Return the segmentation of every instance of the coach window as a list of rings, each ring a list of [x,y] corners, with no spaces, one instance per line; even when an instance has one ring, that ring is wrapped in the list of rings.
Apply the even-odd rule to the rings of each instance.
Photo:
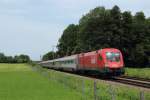
[[[64,64],[66,64],[66,61],[64,61]]]
[[[72,63],[74,63],[74,60],[72,60]]]
[[[73,63],[73,60],[71,60],[71,63]]]
[[[72,64],[72,60],[70,60],[71,65]]]
[[[71,59],[70,61],[71,65],[73,61]]]
[[[67,59],[66,64],[68,64],[68,60]]]
[[[70,65],[72,62],[70,59],[69,61]]]
[[[69,65],[71,62],[71,60],[68,60]]]
[[[68,64],[70,64],[70,60],[68,60]]]
[[[68,64],[68,61],[66,61],[66,64]]]

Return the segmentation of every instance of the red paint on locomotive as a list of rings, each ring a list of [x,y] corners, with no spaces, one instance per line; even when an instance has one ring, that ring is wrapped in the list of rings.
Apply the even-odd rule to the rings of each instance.
[[[100,70],[106,68],[113,70],[118,69],[122,69],[124,65],[122,54],[120,51],[120,50],[112,48],[105,48],[107,49],[103,49],[96,51],[85,53],[79,54],[79,67],[82,69]]]

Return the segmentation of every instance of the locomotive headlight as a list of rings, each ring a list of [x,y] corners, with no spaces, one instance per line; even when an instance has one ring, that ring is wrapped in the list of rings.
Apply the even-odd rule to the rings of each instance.
[[[108,63],[105,63],[105,67],[109,67]]]

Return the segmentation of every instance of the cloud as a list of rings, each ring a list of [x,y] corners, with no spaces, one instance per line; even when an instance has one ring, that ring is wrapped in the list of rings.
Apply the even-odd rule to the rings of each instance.
[[[118,5],[123,11],[128,10],[132,11],[134,13],[138,11],[144,11],[146,15],[146,16],[150,16],[150,1],[146,0],[92,0],[0,0],[0,43],[1,49],[0,47],[0,52],[2,51],[8,54],[13,55],[17,54],[18,53],[22,53],[29,54],[34,59],[39,59],[40,54],[43,54],[51,50],[51,45],[56,45],[63,31],[68,25],[68,24],[75,23],[77,24],[82,15],[89,12],[89,10],[90,10],[98,6],[103,6],[107,8],[111,8],[115,5]]]
[[[14,55],[20,53],[30,54],[33,59],[38,59],[40,54],[42,54],[47,51],[49,51],[52,45],[57,44],[58,39],[60,36],[62,32],[62,30],[64,26],[60,24],[52,23],[48,23],[37,21],[31,21],[23,17],[17,16],[0,15],[0,44],[1,48],[0,50],[6,53],[7,54]]]

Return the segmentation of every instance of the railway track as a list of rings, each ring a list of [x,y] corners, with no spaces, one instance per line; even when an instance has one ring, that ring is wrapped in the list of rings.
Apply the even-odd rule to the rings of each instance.
[[[69,72],[65,72],[68,73],[73,74],[85,77],[93,78],[103,80],[116,82],[129,85],[140,87],[148,89],[150,89],[150,80],[142,78],[131,77],[127,76],[116,77],[108,78],[104,77],[100,77],[96,75],[92,75],[78,74]]]
[[[126,76],[125,75],[120,77],[125,78],[137,80],[146,81],[150,82],[150,79],[142,78],[138,78],[136,77]]]
[[[126,77],[113,77],[112,80],[113,81],[121,83],[126,84],[132,85],[145,88],[150,89],[150,80],[142,79],[141,79],[130,77],[124,76]]]
[[[55,70],[58,71],[62,72],[76,75],[85,77],[98,79],[106,81],[110,81],[124,84],[135,86],[144,88],[149,89],[150,89],[150,80],[145,79],[141,78],[132,77],[126,76],[116,77],[108,78],[100,77],[96,75],[91,75],[75,73],[68,71],[70,72],[66,71],[65,71]]]

